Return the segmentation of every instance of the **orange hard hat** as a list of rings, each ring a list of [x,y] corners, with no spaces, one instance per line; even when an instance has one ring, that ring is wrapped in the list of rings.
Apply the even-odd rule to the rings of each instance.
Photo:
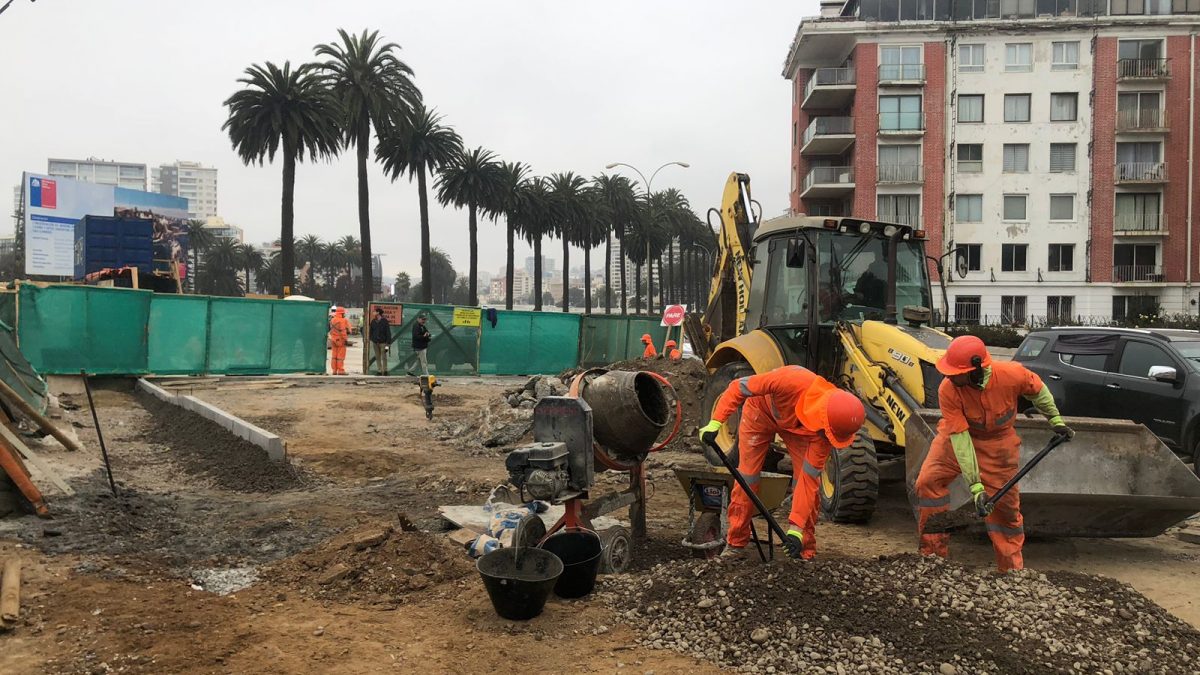
[[[677,344],[675,340],[672,339],[667,341],[665,344],[665,348],[672,348],[677,346]]]
[[[336,316],[337,315],[344,315],[345,313],[345,308],[343,307],[337,307],[335,311]]]
[[[837,390],[829,395],[826,405],[826,413],[828,426],[827,430],[830,442],[837,448],[843,448],[850,445],[865,422],[865,409],[860,399],[855,395],[843,390]]]
[[[944,355],[939,359],[936,365],[938,371],[946,376],[951,376],[969,373],[977,368],[991,366],[991,357],[982,340],[976,336],[964,335],[953,339]]]
[[[641,341],[644,343],[649,343],[653,340],[649,334],[645,334],[641,337]]]

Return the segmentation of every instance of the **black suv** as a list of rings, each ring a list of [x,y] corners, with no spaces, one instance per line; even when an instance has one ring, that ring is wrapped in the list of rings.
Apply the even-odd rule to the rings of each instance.
[[[1200,471],[1200,332],[1174,329],[1135,329],[1088,327],[1065,327],[1031,331],[1012,357],[1041,376],[1053,394],[1062,415],[1127,419],[1144,424],[1185,460],[1195,462]]]

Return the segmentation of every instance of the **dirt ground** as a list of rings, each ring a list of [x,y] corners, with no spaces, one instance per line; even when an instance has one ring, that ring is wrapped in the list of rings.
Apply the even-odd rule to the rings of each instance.
[[[639,644],[645,635],[598,598],[568,601],[551,598],[544,615],[526,623],[498,619],[473,568],[442,540],[439,504],[480,503],[505,474],[502,458],[435,437],[434,426],[440,420],[469,417],[519,379],[447,379],[438,393],[434,422],[426,421],[415,383],[356,379],[318,384],[286,377],[288,387],[276,389],[198,389],[191,393],[285,438],[294,468],[269,480],[235,478],[260,471],[217,433],[196,430],[209,444],[181,441],[170,417],[119,381],[99,392],[97,402],[121,497],[108,495],[86,401],[64,414],[89,450],[78,454],[37,446],[79,493],[68,499],[47,488],[55,519],[15,518],[0,521],[0,557],[18,555],[24,563],[22,622],[0,637],[0,672],[104,673],[394,672],[475,673],[479,668],[555,672],[718,672],[713,662]],[[1179,618],[1200,628],[1200,548],[1167,535],[1147,540],[1057,540],[1028,542],[1025,561],[1030,568],[1101,574],[1127,583]],[[649,541],[637,548],[629,579],[642,578],[653,565],[686,557],[678,543],[685,530],[687,503],[669,468],[703,463],[695,453],[671,450],[650,458]],[[901,485],[885,485],[877,516],[869,527],[822,525],[818,532],[823,555],[865,558],[913,552],[916,538]],[[960,535],[951,546],[954,560],[985,569],[993,563],[988,541]],[[354,542],[378,532],[385,537],[360,549]],[[338,564],[347,571],[339,579],[325,579]],[[605,582],[607,595],[621,587]]]

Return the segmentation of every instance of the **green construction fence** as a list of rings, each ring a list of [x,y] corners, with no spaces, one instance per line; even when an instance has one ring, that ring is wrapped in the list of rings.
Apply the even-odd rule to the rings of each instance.
[[[567,313],[496,310],[496,326],[485,319],[483,323],[483,340],[480,359],[480,370],[482,374],[503,375],[555,374],[578,365],[580,328],[582,315]]]
[[[641,357],[645,347],[640,338],[646,334],[650,335],[657,349],[661,350],[666,338],[666,327],[660,326],[659,318],[601,314],[583,316],[579,340],[580,344],[579,365],[586,367],[596,367],[617,362]],[[674,329],[676,336],[679,330]]]

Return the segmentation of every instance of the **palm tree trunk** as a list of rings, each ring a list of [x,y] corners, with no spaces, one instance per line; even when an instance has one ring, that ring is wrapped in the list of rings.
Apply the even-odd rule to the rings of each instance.
[[[563,265],[562,269],[563,291],[562,310],[564,313],[569,312],[570,301],[569,292],[569,240],[565,231],[562,236],[563,248]]]
[[[505,301],[507,310],[512,310],[514,298],[513,288],[514,278],[514,245],[515,229],[511,218],[506,218],[507,241],[506,262],[506,296]]]
[[[665,289],[667,284],[663,274],[663,266],[662,255],[656,261],[655,260],[659,279],[659,305],[660,309],[665,307],[666,301]]]
[[[294,262],[294,195],[295,173],[296,160],[293,152],[284,148],[281,208],[281,269],[282,281],[281,296],[286,296],[293,293],[295,267]],[[199,252],[196,250],[197,264],[199,259]]]
[[[417,169],[421,238],[421,275],[422,297],[419,301],[426,304],[432,304],[432,275],[430,249],[430,236],[427,189],[424,165],[420,165]]]
[[[585,314],[590,314],[592,309],[591,304],[592,299],[590,290],[591,286],[590,281],[591,276],[590,273],[590,247],[584,245],[584,282],[583,286],[585,301]]]
[[[369,212],[369,203],[367,165],[370,139],[370,126],[364,123],[358,130],[358,137],[356,142],[358,171],[358,190],[362,277],[363,282],[362,297],[362,307],[365,313],[373,296],[371,280],[373,274]],[[363,353],[364,365],[369,351],[364,349]]]
[[[678,301],[677,282],[675,275],[674,254],[674,239],[673,237],[668,240],[667,260],[668,262],[668,271],[667,278],[669,286],[666,290],[666,299],[673,303]]]
[[[542,265],[541,242],[541,236],[536,236],[534,243],[534,311],[542,311]]]
[[[623,235],[618,238],[618,253],[620,269],[619,273],[621,289],[620,301],[621,315],[627,314],[627,281],[625,247],[625,239]]]
[[[612,231],[610,226],[607,234],[605,248],[605,314],[611,314],[612,306],[611,275],[611,253]]]
[[[635,263],[635,314],[641,314],[642,309],[641,292],[642,285],[641,275],[642,267],[641,263]]]
[[[468,291],[468,306],[479,306],[477,291],[478,265],[477,226],[477,211],[475,203],[472,199],[468,206],[469,218],[469,268]]]

